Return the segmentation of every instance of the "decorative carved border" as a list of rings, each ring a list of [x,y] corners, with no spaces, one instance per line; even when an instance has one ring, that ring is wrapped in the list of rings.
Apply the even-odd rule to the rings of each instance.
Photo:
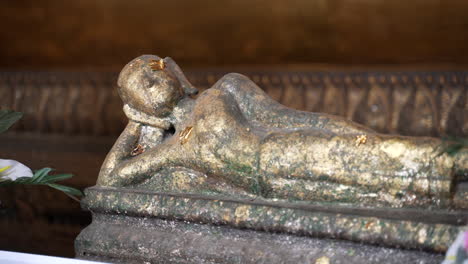
[[[468,72],[364,72],[332,71],[328,72],[308,71],[299,71],[251,70],[247,69],[238,71],[248,76],[276,100],[287,106],[302,110],[335,114],[340,115],[373,128],[379,132],[418,136],[468,136]],[[13,129],[17,131],[27,131],[47,133],[99,135],[118,135],[126,123],[126,119],[121,110],[122,104],[115,88],[117,73],[113,72],[90,73],[78,72],[0,72],[0,106],[25,112],[25,118]],[[193,70],[187,72],[187,77],[194,85],[202,90],[208,88],[227,72],[222,70]]]

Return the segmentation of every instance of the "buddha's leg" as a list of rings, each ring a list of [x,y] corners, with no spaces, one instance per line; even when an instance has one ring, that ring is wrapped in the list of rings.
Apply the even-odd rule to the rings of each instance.
[[[399,203],[398,199],[387,193],[381,193],[373,191],[361,186],[353,186],[327,181],[309,181],[302,179],[271,178],[263,196],[267,198],[271,198],[284,199],[292,201],[332,202],[358,204],[361,206],[371,205],[388,206],[393,206]]]
[[[366,143],[357,144],[355,136],[335,136],[317,132],[305,131],[297,131],[293,133],[275,134],[266,139],[262,145],[260,157],[259,171],[266,186],[273,186],[274,181],[281,179],[292,179],[299,180],[297,184],[312,182],[331,182],[361,188],[365,193],[386,194],[403,199],[408,199],[412,197],[444,199],[449,197],[453,177],[454,159],[446,154],[440,155],[441,147],[441,141],[436,139],[387,136],[376,134],[368,134]]]

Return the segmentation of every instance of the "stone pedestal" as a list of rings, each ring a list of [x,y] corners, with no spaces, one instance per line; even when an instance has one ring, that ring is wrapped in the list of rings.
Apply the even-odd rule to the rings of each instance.
[[[125,188],[94,187],[87,189],[83,207],[93,213],[93,222],[76,238],[75,249],[78,258],[127,263],[325,263],[318,260],[334,263],[439,263],[443,260],[443,254],[468,219],[468,213],[459,211],[376,208],[364,208],[295,202],[273,202],[260,199],[248,200],[202,195],[163,193]]]

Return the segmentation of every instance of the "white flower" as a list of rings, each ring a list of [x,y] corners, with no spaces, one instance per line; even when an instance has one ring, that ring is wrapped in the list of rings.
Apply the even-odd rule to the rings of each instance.
[[[18,178],[23,177],[31,177],[34,175],[33,174],[30,168],[29,168],[23,164],[17,161],[13,160],[0,159],[0,181],[5,180],[9,180],[14,181]]]
[[[449,248],[446,253],[446,255],[445,260],[441,263],[444,264],[454,264],[458,263],[463,264],[468,264],[468,231],[461,231],[453,243]]]

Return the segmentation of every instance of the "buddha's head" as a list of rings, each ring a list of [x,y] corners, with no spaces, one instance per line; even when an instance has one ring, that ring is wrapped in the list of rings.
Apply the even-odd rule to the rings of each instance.
[[[149,115],[160,117],[164,117],[170,114],[175,106],[183,97],[193,95],[199,92],[188,81],[176,63],[169,57],[162,59],[157,56],[151,55],[143,55],[129,62],[121,71],[118,80],[119,94],[125,104],[128,104],[131,108]]]

